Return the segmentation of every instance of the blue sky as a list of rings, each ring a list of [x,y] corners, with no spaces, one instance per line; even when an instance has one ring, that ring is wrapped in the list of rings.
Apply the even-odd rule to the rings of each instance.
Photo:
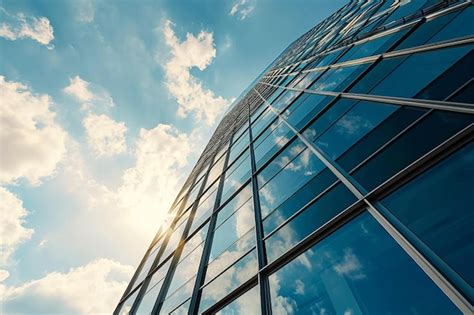
[[[158,227],[166,218],[166,211],[223,113],[232,102],[288,44],[345,3],[345,1],[318,0],[312,1],[225,0],[219,1],[78,1],[1,1],[0,7],[0,210],[1,245],[0,288],[5,313],[41,313],[94,314],[111,312]]]

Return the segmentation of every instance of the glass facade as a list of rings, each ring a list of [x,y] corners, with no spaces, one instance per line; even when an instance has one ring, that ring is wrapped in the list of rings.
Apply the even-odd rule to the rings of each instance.
[[[474,23],[473,1],[395,0],[351,1],[291,44],[227,111],[170,209],[171,222],[156,235],[113,314],[472,314],[474,297]]]

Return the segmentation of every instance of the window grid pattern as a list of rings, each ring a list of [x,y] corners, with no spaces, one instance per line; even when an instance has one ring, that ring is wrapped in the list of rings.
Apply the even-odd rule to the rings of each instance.
[[[158,231],[113,314],[233,314],[237,313],[288,314],[306,310],[301,297],[288,293],[290,287],[301,294],[304,287],[284,282],[285,273],[298,263],[316,261],[326,246],[348,231],[358,235],[353,222],[366,222],[388,246],[406,266],[408,270],[427,282],[433,295],[439,295],[439,310],[467,313],[473,313],[472,273],[468,267],[474,260],[469,223],[473,223],[472,211],[468,209],[474,192],[459,188],[455,192],[445,187],[434,186],[423,178],[435,178],[449,182],[448,166],[465,174],[464,187],[473,187],[474,133],[474,30],[472,26],[474,7],[471,1],[418,1],[409,2],[389,1],[350,1],[346,5],[291,44],[232,106],[219,124],[169,211],[174,219]],[[333,296],[328,288],[314,286],[315,296],[304,302],[318,308],[330,296],[334,313],[343,312],[335,302],[352,304],[356,311],[370,313],[378,306],[361,298]],[[423,190],[435,189],[457,200],[457,219],[438,210],[439,220],[425,216]],[[341,259],[347,265],[333,263],[331,271],[324,270],[334,286],[335,272],[345,272],[345,278],[364,277],[353,273],[359,262],[347,247]],[[402,202],[411,196],[409,191],[418,191],[417,221],[405,210],[413,206]],[[445,230],[454,229],[457,238],[433,236],[433,228],[442,221]],[[413,308],[421,312],[432,312],[433,308],[419,299]],[[194,270],[190,273],[184,264],[191,258]],[[282,301],[293,301],[283,308]],[[319,304],[311,304],[311,299],[317,299]],[[355,281],[351,290],[358,290]]]

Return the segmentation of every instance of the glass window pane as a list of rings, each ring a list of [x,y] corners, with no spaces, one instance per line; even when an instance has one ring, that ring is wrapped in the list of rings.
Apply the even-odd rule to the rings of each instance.
[[[264,235],[267,235],[292,215],[303,207],[334,183],[337,179],[336,177],[329,169],[325,168],[322,172],[312,178],[292,195],[277,207],[264,219],[263,223]]]
[[[187,299],[191,297],[194,286],[195,281],[195,277],[194,277],[173,293],[169,294],[165,301],[164,301],[159,314],[168,314],[176,308]]]
[[[197,247],[190,253],[186,256],[182,256],[177,266],[172,279],[168,290],[167,297],[171,296],[175,291],[192,278],[196,275],[199,266],[203,248],[205,244],[202,244]],[[193,244],[188,245],[192,246]]]
[[[171,312],[170,314],[175,315],[187,315],[190,305],[191,300],[189,299],[184,303],[176,309]]]
[[[201,312],[207,309],[220,300],[233,290],[256,274],[258,270],[258,265],[256,251],[255,249],[241,259],[202,289],[202,295],[199,310]]]
[[[382,202],[393,214],[425,243],[467,282],[470,286],[474,286],[474,270],[472,266],[474,262],[474,228],[474,213],[472,209],[474,202],[474,143],[471,143],[444,160],[382,200]]]
[[[213,165],[209,173],[206,185],[207,186],[213,183],[222,173],[225,161],[225,155],[224,155]]]
[[[278,99],[271,104],[271,106],[279,112],[280,112],[285,108],[302,93],[298,91],[287,90],[287,91],[282,94]]]
[[[262,217],[264,217],[274,209],[315,176],[321,172],[325,167],[323,163],[307,148],[293,160],[286,164],[279,173],[264,185],[262,185],[259,191],[261,206]]]
[[[376,38],[372,38],[366,42],[356,45],[341,58],[338,62],[345,62],[343,61],[353,60],[383,53],[392,45],[410,30],[410,28],[406,28],[393,33],[384,35]]]
[[[434,111],[415,126],[369,160],[360,168],[353,173],[354,178],[360,182],[369,192],[390,177],[441,143],[466,126],[474,121],[473,115],[436,111]]]
[[[240,139],[238,139],[236,143],[233,144],[230,151],[229,160],[229,165],[233,162],[238,155],[248,146],[249,142],[249,137],[248,130],[247,130]]]
[[[344,91],[349,84],[361,73],[369,66],[369,63],[362,64],[328,69],[326,73],[317,80],[310,88],[316,91]]]
[[[269,277],[273,313],[279,314],[387,314],[459,314],[460,312],[431,280],[368,213],[363,213],[314,246]]]
[[[252,125],[252,137],[256,139],[260,133],[261,132],[277,117],[268,107],[267,109],[262,115],[262,116],[257,119]]]
[[[218,315],[232,315],[241,314],[256,315],[261,313],[260,298],[259,287],[258,285],[243,294],[215,314]]]
[[[400,50],[418,46],[423,45],[431,38],[448,24],[455,16],[459,14],[459,11],[450,14],[446,14],[430,20],[426,21],[421,25],[414,30],[401,44],[396,47],[396,50]]]
[[[218,257],[210,257],[211,261],[208,265],[206,273],[205,282],[206,284],[214,278],[254,247],[255,243],[255,230],[251,228],[247,233],[234,243],[232,244],[223,251],[222,251]]]
[[[401,107],[394,113],[387,118],[384,122],[373,129],[337,159],[337,163],[344,169],[349,172],[356,166],[383,145],[384,145],[395,136],[426,112],[426,110],[417,108],[407,107]]]
[[[349,111],[337,121],[323,134],[315,141],[316,146],[323,151],[332,159],[336,159],[370,131],[375,128],[394,112],[399,106],[376,103],[364,102],[359,102]]]
[[[217,192],[218,185],[218,181],[214,183],[214,184],[201,198],[194,217],[190,230],[189,234],[192,234],[197,227],[210,217],[213,211],[215,203]]]
[[[250,176],[251,173],[250,156],[248,148],[235,162],[235,163],[226,170],[225,178],[223,186],[222,193],[221,202],[224,202],[233,193],[241,187],[244,183]]]
[[[286,118],[289,123],[297,129],[299,130],[303,127],[325,107],[328,103],[334,99],[330,96],[325,96],[314,94],[310,94],[300,102],[297,101],[294,103],[283,113],[283,117]]]
[[[220,226],[220,224],[236,211],[242,207],[253,207],[252,192],[252,187],[250,183],[245,187],[228,202],[218,213],[216,223],[216,227]]]
[[[339,183],[324,194],[295,218],[279,229],[265,241],[265,246],[267,250],[267,256],[269,262],[273,261],[314,231],[330,220],[357,200],[355,197],[343,184]]]
[[[187,217],[180,220],[179,225],[175,230],[170,233],[172,233],[166,246],[166,248],[161,258],[165,258],[175,250],[180,242],[183,235],[183,232],[186,225],[187,219],[189,212],[183,216]]]
[[[140,288],[139,288],[129,297],[128,297],[126,301],[124,301],[120,309],[119,314],[122,315],[128,315],[137,296],[140,290]]]
[[[243,236],[255,226],[255,220],[253,208],[251,200],[249,200],[220,225],[216,229],[214,234],[212,247],[211,250],[211,259],[218,256],[232,244]],[[255,241],[250,238],[251,247]],[[244,247],[250,248],[248,244]]]
[[[148,274],[152,265],[155,260],[160,248],[160,246],[155,246],[155,247],[152,252],[148,255],[144,264],[140,271],[140,272],[134,283],[133,287],[134,287],[141,283],[145,278]],[[157,243],[161,244],[161,240]]]
[[[282,120],[278,119],[267,129],[269,134],[265,134],[266,132],[255,142],[254,147],[255,157],[257,169],[259,168],[266,162],[282,147],[289,141],[294,134],[286,124]]]
[[[155,272],[152,277],[145,293],[137,309],[137,314],[150,314],[153,308],[157,298],[160,291],[165,277],[171,263],[172,259],[170,258],[166,263]]]
[[[288,164],[295,158],[304,150],[306,149],[306,145],[297,137],[292,143],[281,152],[263,169],[259,172],[257,179],[260,187],[262,187],[270,180]]]
[[[413,97],[452,65],[472,50],[473,45],[468,45],[459,47],[449,48],[414,54],[408,57],[404,56],[402,57],[390,58],[381,62],[359,82],[357,83],[351,91],[355,93],[368,93],[378,95],[401,97]],[[397,67],[386,78],[387,69]],[[384,73],[382,82],[379,79],[380,71]]]

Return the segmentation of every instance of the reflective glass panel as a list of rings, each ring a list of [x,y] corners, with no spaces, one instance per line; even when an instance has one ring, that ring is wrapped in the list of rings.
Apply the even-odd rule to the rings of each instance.
[[[269,277],[273,313],[279,314],[388,314],[460,314],[460,312],[431,280],[368,213],[363,213],[324,239]]]
[[[455,153],[421,175],[383,199],[382,202],[396,217],[425,243],[468,283],[472,287],[474,283],[474,271],[472,267],[474,263],[474,212],[472,211],[474,203],[474,143],[471,143]]]
[[[280,120],[276,120],[262,135],[255,143],[254,146],[255,157],[257,169],[259,168],[266,162],[282,147],[289,141],[294,134],[290,129],[284,122]]]
[[[216,227],[220,226],[220,224],[236,211],[242,207],[253,207],[252,192],[252,187],[250,183],[245,187],[238,193],[225,205],[219,211],[216,222]]]
[[[202,289],[202,294],[200,306],[199,308],[200,312],[205,310],[220,300],[233,290],[256,274],[258,270],[258,265],[256,251],[253,250],[234,264]]]
[[[215,314],[218,315],[228,315],[245,314],[249,314],[256,315],[261,313],[260,299],[259,286],[257,285],[237,298],[229,304]]]
[[[370,191],[390,177],[441,143],[466,126],[474,121],[472,115],[448,112],[434,111],[417,124],[412,128],[375,155],[362,166],[353,173],[355,179]]]
[[[357,200],[355,197],[343,184],[339,183],[321,196],[316,201],[290,221],[280,228],[265,241],[265,246],[267,250],[267,257],[269,262],[273,261],[314,231],[330,220]]]
[[[126,301],[124,301],[120,309],[119,314],[122,315],[128,315],[137,296],[139,291],[140,291],[140,288],[139,288],[129,297],[128,297]]]
[[[336,159],[370,131],[375,128],[394,112],[399,107],[393,105],[365,102],[360,102],[338,120],[323,134],[314,143],[332,159]]]
[[[172,259],[170,258],[167,262],[154,273],[148,285],[146,292],[143,297],[137,309],[137,314],[150,314],[153,308],[161,288],[165,277],[171,263]]]
[[[190,230],[189,234],[192,234],[197,227],[210,217],[214,208],[217,193],[218,181],[214,183],[214,184],[201,198],[194,217]]]
[[[251,173],[250,156],[248,148],[236,161],[235,163],[226,170],[225,178],[222,190],[221,202],[223,202],[233,193],[241,187],[244,183],[250,176]]]
[[[224,155],[214,164],[210,170],[207,181],[206,186],[207,186],[213,183],[222,173],[225,161],[225,155]]]
[[[310,151],[306,148],[293,160],[283,166],[282,170],[265,185],[261,187],[259,191],[262,216],[264,217],[315,176],[321,172],[325,167],[323,163]]]
[[[211,258],[218,256],[231,245],[247,233],[251,229],[255,226],[255,220],[252,202],[247,202],[235,212],[220,225],[215,230],[211,252]],[[251,237],[249,240],[252,246],[254,242]],[[246,248],[249,248],[249,245],[245,245]]]
[[[309,94],[309,96],[300,102],[297,101],[288,108],[283,115],[292,126],[299,130],[303,127],[314,117],[319,114],[324,107],[333,99],[333,97],[314,94]]]

